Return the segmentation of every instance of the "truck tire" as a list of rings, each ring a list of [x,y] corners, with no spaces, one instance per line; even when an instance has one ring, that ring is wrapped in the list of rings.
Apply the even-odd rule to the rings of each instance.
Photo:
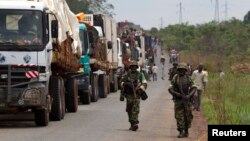
[[[61,88],[62,90],[60,82],[59,77],[55,76],[51,76],[53,77],[50,77],[50,94],[52,98],[52,104],[51,111],[49,115],[50,115],[50,120],[55,121],[60,121],[62,116],[62,99]]]
[[[117,81],[118,89],[119,91],[121,89],[120,82],[121,82],[121,78],[119,77],[117,77]]]
[[[107,96],[107,86],[106,79],[107,81],[106,76],[107,75],[102,74],[100,75],[99,76],[98,82],[99,96],[101,98],[106,98]]]
[[[105,89],[107,94],[110,94],[111,91],[110,86],[111,80],[109,75],[105,75],[106,79],[105,80],[106,88]]]
[[[90,104],[91,102],[91,97],[92,93],[91,95],[92,91],[92,87],[90,85],[89,88],[87,91],[78,91],[79,94],[80,92],[80,100],[82,103],[83,104]]]
[[[114,79],[115,77],[114,83],[115,81],[115,92],[119,91],[118,90],[118,78],[116,74],[115,76]]]
[[[99,92],[98,87],[98,75],[91,75],[91,87],[92,89],[91,102],[97,102],[99,98],[99,94],[98,90]]]
[[[48,108],[44,108],[46,109],[39,109],[35,110],[34,114],[35,116],[35,122],[37,126],[47,126],[49,122],[49,113]]]
[[[110,84],[110,88],[111,92],[117,92],[118,88],[118,82],[117,75],[114,74],[113,79]]]
[[[76,79],[72,78],[70,78],[67,82],[66,87],[66,91],[67,91],[66,95],[65,99],[66,97],[66,108],[68,112],[76,112],[78,108],[78,88]]]
[[[65,90],[64,81],[62,77],[59,77],[59,79],[60,83],[59,81],[61,87],[60,91],[61,89],[60,95],[61,93],[62,104],[61,102],[62,106],[62,115],[61,119],[63,119],[65,115],[66,107],[65,98],[66,94],[65,96]]]

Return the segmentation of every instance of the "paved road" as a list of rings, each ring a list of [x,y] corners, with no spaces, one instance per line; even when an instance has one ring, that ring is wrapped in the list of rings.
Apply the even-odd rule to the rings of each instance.
[[[176,129],[176,124],[173,111],[173,103],[170,95],[167,90],[169,83],[167,79],[161,81],[160,76],[161,72],[159,71],[158,81],[149,82],[147,91],[149,98],[145,101],[141,101],[141,109],[139,117],[140,122],[139,126],[139,130],[135,132],[128,130],[129,126],[127,115],[125,111],[125,102],[119,102],[119,92],[109,94],[107,98],[103,99],[99,99],[99,101],[88,105],[80,105],[77,113],[67,113],[62,121],[56,122],[50,122],[47,127],[36,127],[33,121],[0,121],[0,141],[176,141],[180,140],[185,141],[192,141],[197,140],[197,133],[198,127],[194,123],[190,137],[183,139],[178,139],[177,137],[178,133]],[[157,64],[160,69],[159,61],[157,61]],[[32,120],[32,116],[25,116],[28,117]],[[0,116],[0,120],[5,117]]]

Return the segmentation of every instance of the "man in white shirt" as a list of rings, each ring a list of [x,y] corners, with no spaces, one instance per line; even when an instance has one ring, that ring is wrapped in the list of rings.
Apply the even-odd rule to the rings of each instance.
[[[204,91],[206,84],[208,80],[206,73],[203,71],[203,67],[205,67],[201,64],[199,64],[198,69],[193,72],[191,78],[196,86],[197,86],[197,94],[194,98],[194,110],[199,111],[200,111],[201,96],[203,91]]]
[[[158,68],[155,63],[152,68],[153,77],[153,81],[157,81],[157,76]]]

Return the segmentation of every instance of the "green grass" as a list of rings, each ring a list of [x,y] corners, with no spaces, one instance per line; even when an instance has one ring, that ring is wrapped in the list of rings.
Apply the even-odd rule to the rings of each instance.
[[[230,73],[230,64],[228,63],[228,59],[223,59],[224,62],[222,62],[222,59],[218,61],[218,55],[208,54],[210,55],[200,54],[199,52],[191,51],[193,52],[187,51],[180,51],[181,61],[183,60],[190,63],[195,67],[199,62],[203,62],[205,66],[208,70],[209,75],[208,82],[206,90],[203,94],[202,99],[202,108],[206,118],[209,124],[250,124],[250,74],[238,73]],[[223,79],[219,79],[218,69],[221,65],[224,70],[228,70],[228,72],[225,72],[225,75]]]
[[[218,77],[219,73],[210,73],[209,76],[209,80],[206,91],[203,96],[202,103],[203,110],[209,124],[250,124],[250,86],[249,88],[250,80],[250,75],[246,74],[240,74],[226,73],[225,77],[223,79],[219,79]]]

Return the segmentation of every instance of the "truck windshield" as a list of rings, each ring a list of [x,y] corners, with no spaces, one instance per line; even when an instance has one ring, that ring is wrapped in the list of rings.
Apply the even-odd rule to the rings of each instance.
[[[30,11],[18,10],[0,10],[0,50],[37,50],[42,48],[43,42],[43,27],[42,12],[40,11],[34,11],[28,10]]]

